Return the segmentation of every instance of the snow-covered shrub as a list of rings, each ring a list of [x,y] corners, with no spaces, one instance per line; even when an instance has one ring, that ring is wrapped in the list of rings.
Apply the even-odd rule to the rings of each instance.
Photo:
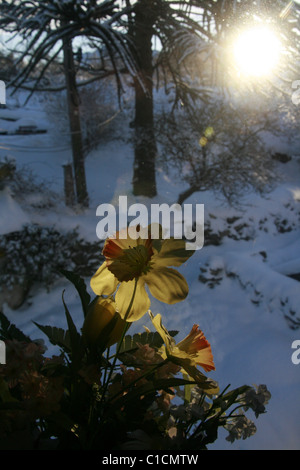
[[[10,158],[5,158],[0,164],[0,190],[9,187],[12,195],[22,206],[27,205],[36,209],[49,208],[53,207],[63,200],[63,196],[53,190],[50,183],[44,179],[39,178],[30,167],[25,165],[21,166],[17,166],[15,160]]]
[[[87,275],[92,272],[99,261],[100,251],[100,245],[91,244],[80,239],[76,230],[72,230],[66,233],[61,233],[54,227],[44,227],[37,224],[31,224],[24,226],[22,231],[13,232],[0,236],[0,253],[2,254],[1,261],[2,266],[0,276],[0,290],[6,289],[13,291],[16,286],[23,286],[28,293],[33,284],[43,285],[48,288],[60,275],[60,270],[73,270],[83,275]]]

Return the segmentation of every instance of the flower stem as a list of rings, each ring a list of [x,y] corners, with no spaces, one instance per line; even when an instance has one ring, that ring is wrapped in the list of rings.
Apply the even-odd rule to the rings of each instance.
[[[139,381],[144,378],[152,374],[158,369],[168,363],[169,359],[168,358],[159,363],[155,365],[154,365],[152,369],[146,371],[140,376],[131,382],[125,387],[114,395],[114,396],[110,398],[110,401],[112,401],[127,390],[131,388],[133,386]]]
[[[128,328],[127,325],[126,325],[122,333],[122,335],[118,343],[116,351],[114,358],[113,363],[110,369],[109,375],[104,385],[104,389],[102,393],[101,402],[102,403],[104,399],[109,383],[115,367],[116,363],[122,344],[125,335]],[[138,278],[135,278],[135,281],[133,293],[128,307],[125,315],[124,320],[126,321],[131,310],[134,300],[136,292],[137,286]]]

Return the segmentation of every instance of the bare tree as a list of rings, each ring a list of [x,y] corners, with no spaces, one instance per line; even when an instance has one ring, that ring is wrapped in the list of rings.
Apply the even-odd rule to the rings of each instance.
[[[256,103],[241,102],[240,96],[236,101],[232,95],[225,97],[222,93],[215,90],[214,100],[209,104],[201,102],[195,102],[188,107],[184,107],[174,113],[162,117],[158,124],[160,132],[159,142],[163,148],[161,161],[171,173],[181,181],[185,181],[187,188],[180,193],[177,203],[181,204],[195,192],[204,191],[214,191],[223,195],[231,203],[237,203],[250,189],[262,193],[271,189],[278,176],[270,149],[264,139],[266,131],[276,135],[282,133],[282,121],[277,109],[276,100],[264,100],[258,95]]]
[[[154,72],[168,84],[172,83],[175,89],[174,104],[180,102],[186,107],[191,97],[209,101],[211,94],[208,86],[195,87],[186,81],[187,72],[185,67],[187,58],[195,58],[203,51],[213,60],[212,75],[216,67],[221,68],[222,74],[230,80],[231,68],[226,62],[226,49],[232,38],[247,24],[253,23],[256,17],[264,19],[277,28],[286,49],[286,55],[293,58],[282,63],[283,76],[273,86],[279,86],[287,79],[287,64],[293,75],[292,64],[298,54],[298,33],[299,5],[295,4],[290,8],[281,0],[272,1],[268,0],[124,0],[123,4],[115,0],[83,0],[47,1],[3,0],[0,5],[0,28],[12,34],[21,35],[24,46],[19,56],[20,64],[25,57],[28,63],[10,84],[16,87],[29,87],[32,92],[36,90],[54,90],[59,88],[49,86],[44,80],[46,72],[60,55],[69,51],[69,58],[65,60],[66,82],[70,90],[70,107],[73,121],[71,135],[75,138],[80,135],[79,120],[75,123],[77,99],[76,87],[111,73],[115,75],[119,94],[122,89],[122,68],[133,75],[136,96],[135,107],[135,156],[133,178],[133,193],[152,197],[156,194],[155,163],[157,157],[153,89],[155,82]],[[80,37],[88,40],[101,56],[108,55],[112,69],[107,70],[105,65],[97,70],[92,70],[92,75],[78,83],[75,79],[70,48],[74,39]],[[87,193],[83,167],[82,145],[76,141],[72,147],[80,150],[74,156],[74,170],[78,180],[77,199],[83,205],[87,204]],[[154,37],[161,43],[161,51],[154,61],[153,46]],[[201,69],[199,76],[202,81]]]
[[[269,84],[271,95],[278,87],[282,93],[286,93],[285,83],[294,76],[293,65],[298,54],[296,45],[299,41],[295,26],[299,13],[299,5],[287,8],[286,3],[280,0],[273,1],[267,0],[256,1],[242,0],[193,0],[189,1],[163,0],[138,0],[133,3],[133,9],[130,13],[129,34],[136,48],[139,71],[145,88],[141,89],[140,83],[135,85],[136,101],[135,116],[136,141],[133,188],[134,193],[152,197],[156,194],[155,163],[157,156],[157,147],[155,129],[153,89],[155,85],[155,72],[165,83],[174,85],[174,105],[180,103],[185,106],[189,106],[190,98],[210,103],[212,94],[210,85],[215,85],[215,72],[219,69],[219,74],[224,80],[222,86],[224,90],[232,84],[233,66],[227,59],[231,41],[247,25],[254,24],[256,20],[266,21],[277,29],[286,51],[286,60],[282,63],[275,82]],[[211,63],[211,74],[204,76],[201,66],[205,67],[204,63],[199,62],[198,77],[202,86],[193,86],[189,80],[190,72],[186,67],[188,60],[194,64],[201,53],[208,56]],[[153,38],[158,38],[162,49],[154,59]]]

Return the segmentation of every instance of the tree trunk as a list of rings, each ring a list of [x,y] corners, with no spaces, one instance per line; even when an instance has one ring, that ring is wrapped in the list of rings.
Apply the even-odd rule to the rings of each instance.
[[[65,202],[66,206],[71,207],[73,207],[75,203],[74,181],[73,176],[72,165],[70,164],[65,164],[64,166],[63,164],[64,176],[64,182]]]
[[[190,186],[188,189],[179,194],[177,202],[177,204],[182,205],[185,200],[189,197],[195,192],[200,191],[200,189],[194,186]]]
[[[88,207],[89,203],[87,190],[82,139],[79,106],[79,97],[76,82],[76,74],[72,46],[72,42],[66,39],[63,46],[64,58],[64,71],[66,80],[67,96],[69,119],[71,135],[72,150],[75,181],[77,202],[81,207]]]
[[[134,41],[136,49],[139,66],[140,76],[140,80],[136,79],[134,84],[135,88],[135,153],[133,183],[133,194],[142,196],[153,197],[157,194],[156,189],[155,163],[157,150],[154,129],[153,96],[153,75],[152,48],[153,26],[155,18],[155,13],[149,4],[149,0],[139,0],[135,10]]]

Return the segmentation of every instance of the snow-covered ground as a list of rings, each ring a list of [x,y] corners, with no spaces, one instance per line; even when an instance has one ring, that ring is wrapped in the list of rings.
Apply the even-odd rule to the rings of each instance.
[[[254,194],[246,195],[240,209],[230,208],[212,193],[195,193],[186,203],[204,204],[206,224],[214,233],[227,232],[219,246],[211,244],[196,252],[180,270],[189,283],[190,292],[185,302],[170,307],[153,300],[151,307],[154,313],[162,313],[165,327],[179,330],[180,339],[189,333],[193,323],[198,323],[212,346],[216,369],[211,375],[224,388],[230,383],[232,387],[248,384],[266,384],[272,395],[266,414],[255,420],[257,432],[254,437],[230,445],[225,439],[227,433],[222,433],[212,449],[269,449],[300,450],[300,366],[292,363],[292,342],[300,339],[300,329],[292,329],[290,319],[300,321],[300,295],[299,282],[287,276],[300,273],[300,159],[293,148],[293,158],[288,164],[277,163],[283,177],[275,189],[264,198]],[[20,229],[25,222],[35,222],[65,230],[78,227],[80,234],[90,241],[96,241],[96,207],[103,203],[118,204],[118,195],[128,195],[128,203],[141,202],[148,205],[153,202],[173,204],[184,187],[171,179],[159,168],[157,174],[158,195],[152,202],[141,198],[134,199],[131,193],[133,150],[129,141],[112,140],[90,153],[86,161],[87,182],[91,205],[83,214],[70,210],[61,203],[51,208],[33,209],[29,200],[17,201],[8,188],[0,191],[0,234]],[[49,129],[46,134],[28,135],[0,135],[0,161],[6,157],[14,158],[18,167],[25,166],[32,169],[39,179],[45,180],[56,193],[63,195],[63,164],[71,160],[71,152],[65,137],[57,139],[57,123],[49,121],[38,100],[34,100],[25,107],[15,108],[11,111],[11,117]],[[65,299],[75,321],[80,328],[82,320],[79,299],[73,287],[64,280],[59,280],[49,292],[40,286],[36,288],[27,302],[17,310],[11,310],[6,304],[3,310],[10,320],[34,338],[39,338],[43,335],[32,322],[66,327],[61,299],[62,290],[66,288]],[[16,129],[17,121],[9,123],[1,118],[7,117],[7,110],[0,110],[0,129]],[[134,328],[139,331],[143,324],[150,326],[145,316]],[[282,225],[289,230],[277,230]],[[49,354],[55,351],[49,346]],[[231,234],[239,235],[237,240]]]

